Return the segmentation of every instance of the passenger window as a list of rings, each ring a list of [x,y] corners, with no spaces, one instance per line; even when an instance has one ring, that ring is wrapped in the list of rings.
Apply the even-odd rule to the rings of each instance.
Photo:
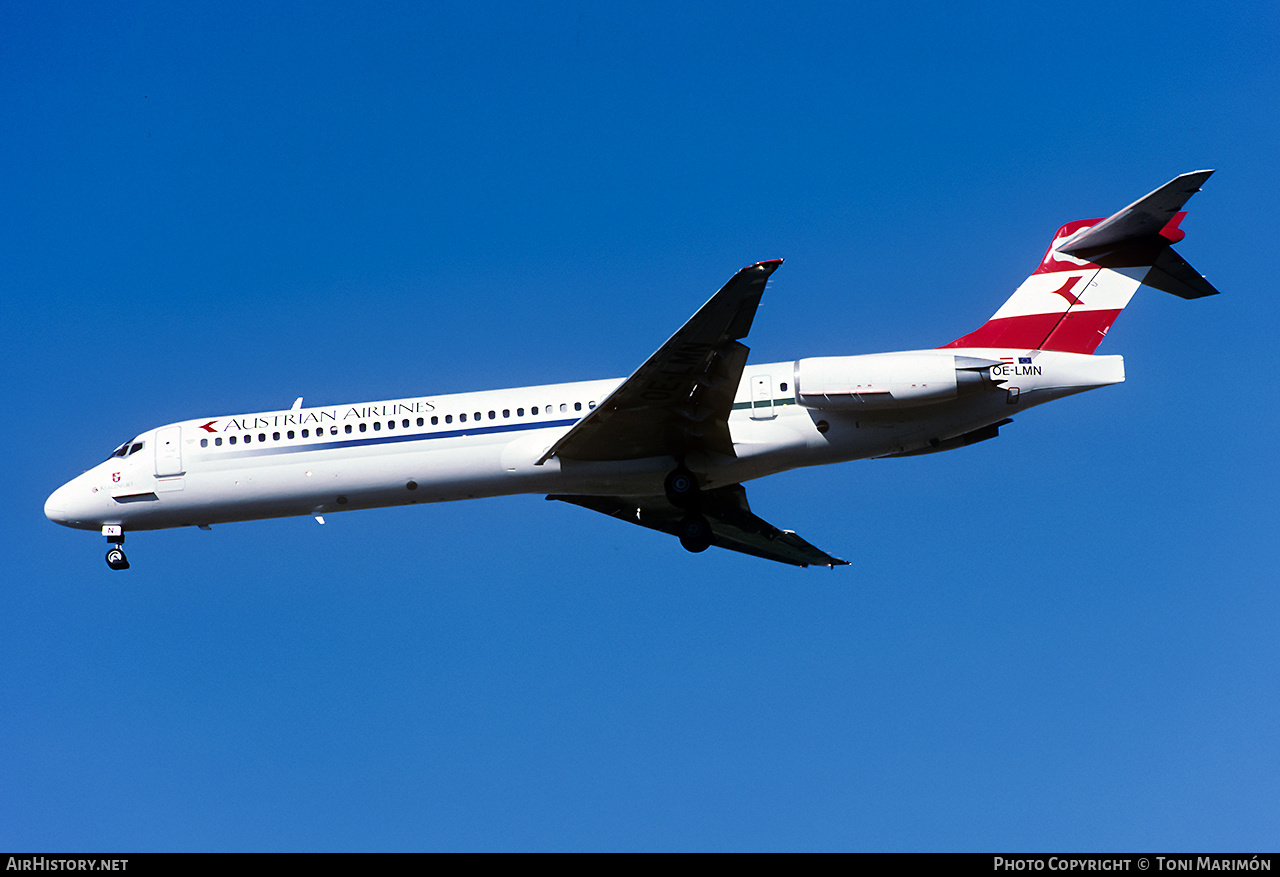
[[[446,414],[445,419],[446,424],[452,423],[452,415],[447,415]]]
[[[272,437],[274,442],[275,441],[279,441],[281,436],[279,432],[274,432]]]
[[[576,411],[580,411],[582,410],[582,406],[580,402],[575,402],[574,405],[574,410]]]
[[[416,421],[416,426],[420,427],[424,426],[424,418],[420,417]],[[406,420],[405,425],[408,426],[408,422]]]
[[[459,421],[462,422],[466,422],[467,418],[467,414],[463,413],[459,415]]]
[[[474,418],[477,422],[478,421],[482,420],[482,416],[481,412],[475,412],[474,414]]]
[[[387,428],[390,430],[394,430],[396,426],[395,420],[389,420],[387,423]]]
[[[223,441],[222,437],[218,437],[216,438],[215,439],[215,446],[221,446],[223,442]]]
[[[309,437],[309,429],[301,429],[301,437],[305,439]]]
[[[236,436],[230,436],[228,440],[229,444],[233,445],[236,444]]]
[[[566,403],[561,403],[560,405],[560,409],[559,409],[561,413],[567,413],[567,407]]]
[[[351,434],[353,430],[352,424],[346,424],[344,427],[344,432],[347,434]]]
[[[510,418],[511,414],[510,410],[508,409],[504,409],[503,411],[503,415],[504,419],[506,418]]]
[[[490,420],[496,419],[496,413],[493,409],[488,412],[488,416]]]
[[[439,422],[439,417],[433,415],[431,419],[431,425],[436,426]]]
[[[247,434],[243,438],[243,442],[247,444],[251,442],[252,440],[252,435]]]
[[[411,422],[407,418],[402,420],[402,424],[401,424],[403,428],[409,428]],[[420,427],[423,421],[419,417],[418,424]]]
[[[596,406],[596,402],[591,400],[588,404],[589,409],[593,410]]]
[[[201,439],[201,445],[199,445],[203,448],[207,448],[208,446],[208,440],[206,437],[205,439]]]
[[[522,408],[517,408],[517,417],[523,417],[525,413],[524,409]]]
[[[360,422],[358,427],[360,432],[367,432],[367,422]]]
[[[374,431],[381,431],[381,422],[375,421],[373,424]]]
[[[780,385],[780,391],[785,392],[786,392],[788,388],[788,384],[786,382],[782,382]]]
[[[295,438],[295,432],[292,430],[288,430],[286,434],[287,438],[291,440]]]
[[[531,409],[531,415],[533,416],[537,416],[539,412],[539,410],[538,406],[533,406]]]

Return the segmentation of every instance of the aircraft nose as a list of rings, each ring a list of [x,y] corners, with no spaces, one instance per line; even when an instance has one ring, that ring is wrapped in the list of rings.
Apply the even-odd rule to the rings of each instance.
[[[86,518],[92,515],[92,504],[86,495],[86,486],[81,476],[61,486],[50,495],[44,505],[44,512],[47,518],[56,523],[72,527],[80,527]]]
[[[68,485],[63,485],[57,489],[49,496],[44,505],[44,512],[47,518],[56,523],[65,523],[69,518],[67,513],[68,501]]]

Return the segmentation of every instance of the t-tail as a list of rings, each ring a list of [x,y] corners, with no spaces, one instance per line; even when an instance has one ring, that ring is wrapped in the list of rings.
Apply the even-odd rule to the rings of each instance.
[[[985,324],[943,348],[1022,348],[1092,354],[1140,285],[1146,285],[1190,300],[1219,292],[1171,248],[1186,235],[1178,226],[1186,214],[1180,209],[1214,171],[1202,170],[1181,175],[1108,218],[1075,221],[1060,227],[1038,268]]]

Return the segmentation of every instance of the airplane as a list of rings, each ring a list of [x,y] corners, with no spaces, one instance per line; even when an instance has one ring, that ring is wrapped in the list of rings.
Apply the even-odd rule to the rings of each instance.
[[[107,459],[55,490],[44,505],[47,518],[68,527],[100,531],[108,540],[107,565],[115,571],[130,567],[122,547],[127,532],[295,516],[323,516],[341,511],[533,493],[676,536],[691,553],[718,547],[802,567],[848,565],[793,533],[771,525],[751,512],[743,483],[784,470],[868,458],[893,458],[947,451],[994,438],[1022,409],[1125,380],[1123,357],[1093,353],[1140,284],[1192,300],[1219,292],[1171,248],[1184,238],[1182,207],[1214,171],[1184,173],[1108,218],[1071,222],[1059,228],[1038,267],[984,325],[938,348],[748,365],[747,336],[766,285],[783,260],[756,262],[738,272],[629,377],[306,408],[299,397],[288,410],[202,417],[149,429],[119,446]]]

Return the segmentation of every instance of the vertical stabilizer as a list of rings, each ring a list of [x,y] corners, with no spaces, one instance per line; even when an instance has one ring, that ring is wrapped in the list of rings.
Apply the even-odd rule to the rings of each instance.
[[[1145,284],[1189,299],[1218,292],[1171,249],[1185,235],[1178,226],[1185,215],[1180,209],[1212,171],[1198,171],[1178,177],[1108,218],[1070,222],[1059,229],[1036,270],[982,327],[944,346],[948,348],[1007,348],[1040,349],[1092,354],[1139,286]]]

